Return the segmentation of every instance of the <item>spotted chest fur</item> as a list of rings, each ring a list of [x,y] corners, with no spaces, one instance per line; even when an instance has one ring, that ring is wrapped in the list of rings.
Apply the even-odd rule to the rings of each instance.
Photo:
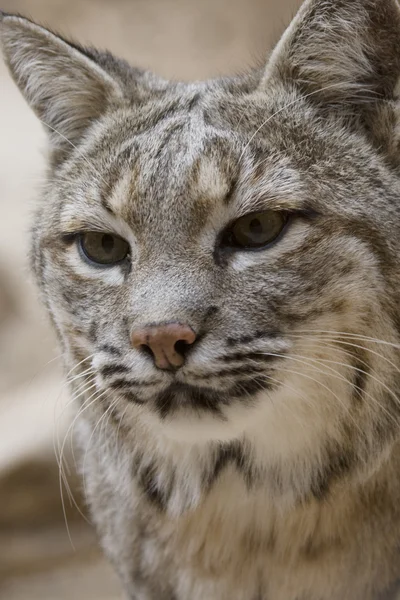
[[[131,600],[394,600],[400,575],[399,454],[400,315],[398,306],[400,237],[399,79],[400,15],[396,0],[307,0],[263,68],[239,77],[192,83],[170,82],[130,66],[112,55],[78,45],[20,16],[1,14],[0,38],[10,73],[49,133],[49,175],[35,219],[32,237],[32,267],[64,353],[69,381],[78,406],[83,473],[89,505],[103,545]]]

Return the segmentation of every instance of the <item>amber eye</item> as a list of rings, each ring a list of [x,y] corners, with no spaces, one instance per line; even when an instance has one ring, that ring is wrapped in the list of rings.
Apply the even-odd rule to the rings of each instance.
[[[264,247],[273,242],[279,235],[283,229],[288,219],[284,212],[272,211],[268,211],[251,213],[240,218],[225,232],[222,238],[221,245],[227,247],[249,249],[255,249]]]
[[[124,240],[118,236],[109,233],[93,232],[84,233],[79,236],[79,244],[85,258],[94,263],[101,265],[113,265],[122,261],[128,257],[129,253],[129,244]]]

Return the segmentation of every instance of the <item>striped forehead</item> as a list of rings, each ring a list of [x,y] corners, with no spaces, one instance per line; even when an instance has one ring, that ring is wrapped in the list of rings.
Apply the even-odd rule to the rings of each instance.
[[[135,228],[161,219],[166,214],[179,213],[181,218],[192,216],[196,218],[205,210],[208,204],[224,199],[228,193],[231,184],[226,164],[231,150],[228,140],[222,140],[211,130],[203,124],[193,123],[191,119],[172,119],[147,135],[137,136],[130,150],[127,146],[117,168],[113,167],[109,172],[104,174],[107,184],[101,193],[102,201],[109,210],[121,217]]]

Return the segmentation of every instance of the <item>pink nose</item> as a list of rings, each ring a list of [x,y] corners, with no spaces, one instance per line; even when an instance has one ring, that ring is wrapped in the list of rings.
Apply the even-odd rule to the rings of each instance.
[[[161,369],[176,369],[182,366],[184,362],[184,355],[187,348],[196,341],[196,335],[190,326],[177,323],[170,323],[168,324],[149,326],[133,331],[131,337],[132,345],[136,348],[150,349],[156,366]]]

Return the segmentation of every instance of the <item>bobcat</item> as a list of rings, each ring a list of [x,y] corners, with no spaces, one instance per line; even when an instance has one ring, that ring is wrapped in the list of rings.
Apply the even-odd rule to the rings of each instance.
[[[130,600],[394,600],[400,573],[400,324],[399,294],[400,276],[400,13],[396,0],[307,0],[262,68],[242,76],[192,83],[170,82],[126,64],[109,53],[79,46],[20,16],[2,14],[0,28],[4,56],[15,81],[49,133],[49,174],[32,232],[32,266],[62,346],[72,388],[79,403],[79,435],[88,503],[104,550],[114,564]]]

